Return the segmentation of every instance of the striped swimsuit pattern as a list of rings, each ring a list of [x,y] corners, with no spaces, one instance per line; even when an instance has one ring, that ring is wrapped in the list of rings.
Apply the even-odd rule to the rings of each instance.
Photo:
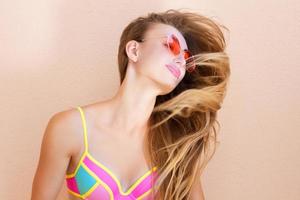
[[[68,192],[73,195],[81,199],[88,200],[153,200],[154,198],[151,192],[153,184],[155,180],[157,167],[156,166],[149,170],[132,184],[127,191],[123,191],[121,184],[117,177],[104,165],[97,160],[89,153],[88,148],[87,131],[85,117],[84,113],[81,107],[77,106],[81,116],[84,134],[84,138],[85,150],[80,159],[74,172],[70,174],[66,174],[66,181]]]

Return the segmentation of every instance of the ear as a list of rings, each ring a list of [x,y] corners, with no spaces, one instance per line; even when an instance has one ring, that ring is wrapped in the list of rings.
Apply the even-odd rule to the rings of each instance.
[[[128,58],[134,62],[136,62],[138,59],[138,48],[139,44],[138,42],[134,40],[130,40],[128,43],[127,41],[126,48],[125,47]]]

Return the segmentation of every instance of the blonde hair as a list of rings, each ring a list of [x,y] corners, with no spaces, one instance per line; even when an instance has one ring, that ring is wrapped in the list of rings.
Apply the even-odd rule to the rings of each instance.
[[[178,200],[189,199],[191,194],[191,188],[194,182],[199,179],[205,167],[215,152],[217,141],[217,127],[220,127],[217,117],[217,111],[221,108],[221,104],[226,94],[226,88],[229,81],[230,72],[229,58],[225,52],[225,40],[221,28],[228,30],[225,26],[221,25],[209,18],[196,13],[170,9],[164,12],[151,13],[143,17],[139,17],[126,26],[121,36],[118,52],[118,61],[121,84],[126,74],[128,59],[125,49],[126,43],[131,40],[140,41],[152,24],[160,23],[172,26],[179,30],[184,37],[189,49],[192,53],[197,67],[193,73],[186,73],[184,77],[172,92],[165,95],[157,96],[155,106],[149,120],[150,124],[150,128],[147,134],[147,147],[151,161],[150,166],[157,166],[157,172],[159,175],[156,180],[152,192],[157,200]]]

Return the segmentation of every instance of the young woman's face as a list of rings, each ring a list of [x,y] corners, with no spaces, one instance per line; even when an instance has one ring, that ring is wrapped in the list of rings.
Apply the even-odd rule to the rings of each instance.
[[[136,69],[139,74],[149,79],[161,90],[161,94],[165,94],[171,92],[183,78],[186,72],[186,68],[185,67],[186,61],[183,53],[183,49],[188,49],[186,42],[183,36],[177,29],[172,26],[163,24],[155,24],[148,30],[143,38],[146,41],[139,42],[138,59],[136,63]],[[178,39],[180,46],[181,51],[179,55],[174,55],[170,50],[167,43],[168,37],[166,36],[171,36],[172,34]]]

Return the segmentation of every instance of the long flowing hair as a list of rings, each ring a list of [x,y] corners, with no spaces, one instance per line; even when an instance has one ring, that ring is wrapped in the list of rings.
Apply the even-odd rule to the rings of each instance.
[[[160,175],[156,177],[152,192],[157,200],[182,200],[190,198],[193,183],[199,179],[204,169],[214,154],[218,143],[217,134],[221,125],[217,120],[217,112],[220,108],[226,93],[226,89],[229,81],[230,71],[229,57],[225,51],[226,44],[222,29],[228,30],[226,27],[209,18],[194,12],[170,9],[164,12],[149,13],[145,16],[138,17],[126,26],[121,35],[118,53],[118,60],[120,79],[121,84],[126,74],[128,59],[125,48],[127,42],[131,40],[138,41],[142,39],[146,32],[153,24],[160,23],[173,26],[184,36],[188,47],[194,56],[194,60],[197,67],[194,72],[190,73],[187,72],[184,77],[174,90],[167,94],[157,96],[155,106],[151,114],[149,121],[150,128],[147,134],[147,149],[151,160],[150,167],[157,166],[157,173]]]

